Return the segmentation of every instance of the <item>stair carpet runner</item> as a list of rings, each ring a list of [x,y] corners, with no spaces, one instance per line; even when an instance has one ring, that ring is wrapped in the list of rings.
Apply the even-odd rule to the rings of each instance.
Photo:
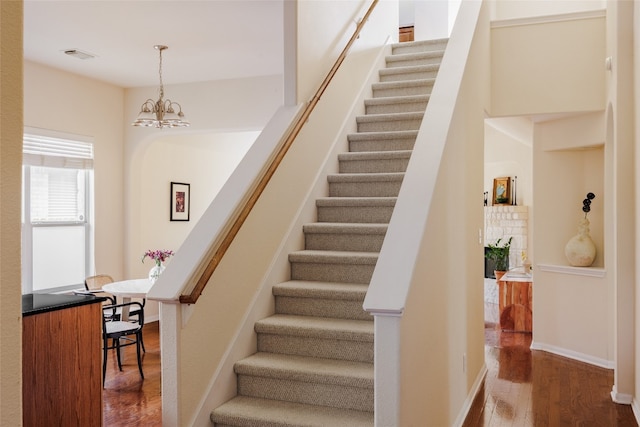
[[[365,100],[365,115],[357,117],[357,133],[348,135],[349,152],[338,155],[339,173],[327,176],[330,196],[316,200],[318,222],[304,225],[305,249],[290,254],[291,280],[274,286],[275,314],[256,323],[258,352],[234,364],[239,395],[212,411],[210,419],[217,427],[236,426],[351,426],[374,426],[374,319],[363,310],[362,306],[419,128],[447,42],[447,39],[394,44],[391,56],[386,57],[386,68],[379,71],[380,82],[373,84],[373,98]]]

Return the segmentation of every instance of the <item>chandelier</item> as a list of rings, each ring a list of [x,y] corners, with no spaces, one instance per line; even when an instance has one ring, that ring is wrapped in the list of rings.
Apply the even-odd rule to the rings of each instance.
[[[162,128],[186,127],[191,124],[185,120],[184,115],[179,104],[168,99],[164,101],[164,90],[162,76],[162,52],[169,47],[162,45],[155,45],[154,48],[159,51],[159,78],[160,82],[159,93],[159,99],[155,101],[151,99],[147,99],[142,105],[137,118],[131,125],[138,126]]]

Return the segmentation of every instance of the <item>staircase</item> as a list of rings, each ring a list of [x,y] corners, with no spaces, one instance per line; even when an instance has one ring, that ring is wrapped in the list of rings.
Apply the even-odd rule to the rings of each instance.
[[[304,225],[305,249],[290,254],[291,280],[273,287],[276,314],[255,323],[259,351],[234,365],[238,380],[238,396],[212,411],[210,419],[217,426],[346,426],[374,426],[374,331],[373,318],[363,310],[362,306],[419,128],[435,79],[447,40],[434,40],[393,45],[393,54],[386,59],[387,67],[379,71],[381,82],[373,84],[373,98],[365,101],[366,115],[357,117],[357,133],[348,136],[350,151],[339,155],[339,174],[328,175],[329,195],[316,201],[318,222]]]

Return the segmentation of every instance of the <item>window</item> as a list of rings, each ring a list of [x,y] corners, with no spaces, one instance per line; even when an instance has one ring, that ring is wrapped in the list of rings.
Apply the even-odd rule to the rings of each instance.
[[[55,135],[47,131],[46,135],[25,132],[23,150],[23,174],[22,245],[23,249],[22,288],[23,293],[56,291],[81,287],[85,277],[89,275],[93,264],[93,230],[91,210],[93,187],[92,173],[93,143],[86,138]]]

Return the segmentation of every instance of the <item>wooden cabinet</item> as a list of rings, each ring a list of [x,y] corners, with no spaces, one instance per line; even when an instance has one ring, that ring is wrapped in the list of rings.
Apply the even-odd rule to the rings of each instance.
[[[406,27],[400,27],[399,30],[399,42],[409,42],[414,41],[414,28],[413,26],[410,26]]]
[[[532,300],[532,289],[533,283],[530,281],[511,281],[507,280],[497,280],[499,288],[499,301],[500,327],[503,331],[526,332],[532,332],[532,311],[533,307]]]
[[[102,426],[102,410],[101,325],[102,319],[101,298],[66,295],[43,295],[32,294],[23,296],[23,389],[23,423],[24,427],[49,425],[64,426]]]

